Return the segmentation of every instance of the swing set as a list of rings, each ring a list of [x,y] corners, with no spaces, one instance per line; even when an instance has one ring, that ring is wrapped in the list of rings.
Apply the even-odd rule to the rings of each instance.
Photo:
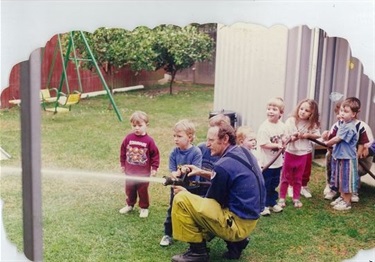
[[[58,89],[50,88],[42,89],[40,92],[41,105],[45,111],[53,112],[55,114],[59,112],[69,112],[73,106],[80,102],[82,95],[82,85],[79,70],[79,61],[87,61],[92,62],[100,78],[102,84],[110,100],[119,121],[123,121],[110,90],[95,59],[91,49],[88,44],[88,42],[82,31],[79,31],[80,36],[89,55],[89,59],[85,59],[77,58],[73,37],[73,32],[69,32],[69,40],[65,56],[63,54],[63,49],[61,44],[60,33],[58,36],[58,46],[60,50],[60,53],[63,64],[63,68]],[[70,92],[69,84],[67,78],[67,74],[66,70],[69,59],[74,61],[78,77],[79,89],[72,92]],[[54,51],[52,66],[48,75],[47,87],[51,80],[53,69],[57,54],[57,44]],[[68,93],[66,94],[62,92],[62,87],[65,79],[66,88]],[[56,92],[56,97],[51,97],[51,91]],[[73,47],[73,58],[70,58],[70,54]],[[50,104],[54,104],[54,107],[46,107]]]

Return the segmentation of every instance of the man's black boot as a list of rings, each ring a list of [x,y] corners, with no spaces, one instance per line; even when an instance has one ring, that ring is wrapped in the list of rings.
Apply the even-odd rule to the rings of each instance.
[[[208,251],[206,246],[206,242],[203,242],[199,243],[190,243],[190,245],[189,249],[185,253],[173,256],[172,258],[172,262],[208,262],[209,260],[209,256]]]
[[[237,242],[232,242],[226,241],[227,245],[228,251],[223,254],[223,258],[230,259],[239,259],[243,250],[246,248],[249,242],[249,238],[245,238],[244,240]]]

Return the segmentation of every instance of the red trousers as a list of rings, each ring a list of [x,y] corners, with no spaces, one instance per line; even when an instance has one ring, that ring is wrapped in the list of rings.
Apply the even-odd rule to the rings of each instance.
[[[312,168],[312,153],[308,153],[310,154],[304,155],[306,156],[306,160],[304,172],[302,178],[302,187],[306,187],[310,179],[311,172]]]
[[[282,170],[281,180],[280,185],[280,197],[285,199],[288,187],[290,184],[293,188],[293,199],[299,200],[300,196],[300,192],[304,182],[307,184],[310,176],[311,168],[312,154],[310,153],[303,155],[296,155],[286,152],[285,151],[284,158],[284,164]],[[310,166],[310,169],[307,168]]]
[[[125,192],[127,197],[126,200],[126,204],[129,206],[133,206],[136,204],[137,200],[137,195],[139,198],[139,207],[143,209],[147,209],[149,206],[149,196],[148,192],[149,182],[143,182],[133,181],[127,180],[125,184]]]

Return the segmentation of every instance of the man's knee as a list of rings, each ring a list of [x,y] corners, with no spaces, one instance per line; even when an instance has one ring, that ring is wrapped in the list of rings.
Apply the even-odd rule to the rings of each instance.
[[[175,195],[173,200],[175,203],[184,202],[185,202],[188,197],[191,193],[187,191],[183,191],[179,192],[179,193]]]

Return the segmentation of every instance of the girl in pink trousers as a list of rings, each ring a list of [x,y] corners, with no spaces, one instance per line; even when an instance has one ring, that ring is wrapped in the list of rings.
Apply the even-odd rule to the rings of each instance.
[[[293,189],[293,206],[297,208],[303,207],[300,198],[303,179],[306,180],[306,174],[311,174],[311,164],[313,145],[309,139],[316,139],[320,137],[319,124],[319,115],[317,103],[311,99],[305,99],[300,101],[293,113],[285,122],[286,128],[286,134],[290,137],[290,141],[287,146],[285,151],[280,186],[280,192],[279,205],[285,208],[286,204],[285,199],[287,192],[288,186],[291,185]]]

